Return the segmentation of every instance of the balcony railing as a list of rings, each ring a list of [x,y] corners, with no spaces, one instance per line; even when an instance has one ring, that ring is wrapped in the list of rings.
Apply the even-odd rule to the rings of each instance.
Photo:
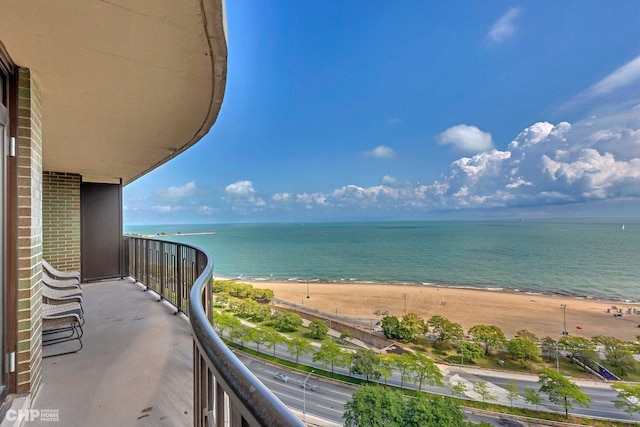
[[[125,237],[125,260],[127,273],[176,307],[176,314],[182,312],[188,315],[193,333],[194,405],[194,426],[240,427],[245,426],[304,426],[302,422],[245,367],[215,332],[211,324],[212,302],[213,259],[204,251],[184,244],[135,237]]]

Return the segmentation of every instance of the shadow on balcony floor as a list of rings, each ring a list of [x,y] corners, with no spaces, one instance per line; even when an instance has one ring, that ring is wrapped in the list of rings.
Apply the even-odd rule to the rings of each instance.
[[[193,421],[192,407],[193,403],[192,339],[189,323],[183,315],[173,316],[174,308],[165,303],[156,303],[157,295],[151,292],[143,292],[143,287],[129,279],[83,285],[86,324],[84,328],[83,349],[78,353],[43,359],[43,382],[31,406],[35,409],[59,409],[59,426],[178,426],[191,425]],[[24,424],[39,425],[38,421]],[[54,349],[45,348],[45,354]]]

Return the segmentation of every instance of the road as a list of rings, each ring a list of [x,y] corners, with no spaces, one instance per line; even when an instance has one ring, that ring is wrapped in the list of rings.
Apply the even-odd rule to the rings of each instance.
[[[444,375],[444,386],[422,386],[423,390],[433,393],[451,395],[450,385],[460,381],[468,385],[464,396],[470,399],[481,400],[479,396],[473,392],[473,383],[480,380],[488,382],[491,392],[497,397],[496,402],[508,406],[512,403],[507,399],[504,385],[514,380],[523,397],[525,388],[539,389],[536,376],[496,370],[497,371],[460,366],[439,365]],[[577,406],[569,411],[573,414],[601,418],[640,422],[640,414],[630,415],[615,407],[612,402],[618,394],[607,383],[573,380],[580,386],[581,390],[593,399],[590,409]],[[307,398],[313,395],[311,406],[307,405],[306,412],[331,421],[341,423],[342,408],[353,391],[347,387],[323,382],[318,391],[305,393]],[[273,377],[277,369],[271,368],[257,375],[285,404],[295,410],[302,412],[303,406],[302,390],[298,385],[305,379],[294,373],[290,374],[293,384],[273,384],[277,381]],[[564,413],[564,409],[551,403],[543,396],[543,401],[539,409],[549,411]],[[301,355],[298,363],[326,370],[327,368],[313,361],[311,355]],[[296,361],[288,352],[286,346],[280,345],[275,348],[277,357]],[[537,409],[520,398],[513,401],[513,406],[524,407],[531,409]],[[401,386],[400,375],[395,373],[387,382],[392,385]],[[335,367],[335,372],[348,375],[347,369]],[[404,387],[417,388],[415,384],[408,384],[405,380]],[[267,350],[268,354],[273,354],[273,350]],[[250,348],[255,349],[253,344]]]
[[[289,408],[302,414],[304,408],[306,416],[313,416],[337,425],[343,425],[344,404],[350,400],[355,388],[349,387],[319,379],[312,374],[307,383],[312,385],[312,389],[303,390],[302,385],[305,379],[306,375],[301,374],[271,365],[259,360],[242,355],[240,359],[256,376],[266,386]],[[286,383],[275,378],[275,373],[279,371],[285,372],[289,379]]]

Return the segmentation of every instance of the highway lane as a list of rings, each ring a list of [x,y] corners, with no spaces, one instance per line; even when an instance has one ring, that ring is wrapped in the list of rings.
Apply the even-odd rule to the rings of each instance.
[[[423,391],[441,394],[450,395],[449,380],[452,375],[458,375],[466,381],[468,385],[467,396],[473,397],[473,393],[468,392],[472,389],[472,383],[478,380],[484,380],[497,390],[501,397],[498,402],[507,406],[511,403],[506,400],[504,386],[514,377],[523,397],[525,388],[538,389],[537,376],[532,376],[521,374],[513,374],[508,372],[485,370],[463,367],[440,365],[445,376],[443,380],[446,386],[422,386]],[[574,414],[604,418],[610,418],[627,421],[640,421],[640,415],[630,415],[615,407],[612,402],[618,394],[607,384],[594,382],[594,386],[587,385],[581,381],[580,386],[583,392],[587,393],[593,400],[590,408],[584,408],[577,406],[569,411]],[[302,411],[302,395],[298,399],[294,393],[290,398],[283,392],[283,401],[288,404],[289,399],[292,403],[293,407]],[[564,413],[562,408],[549,402],[543,394],[543,403],[539,409],[550,411]],[[313,361],[311,355],[302,355],[299,359],[300,363],[321,369],[328,369]],[[276,349],[276,355],[284,359],[296,360],[288,354],[286,346],[280,344]],[[387,381],[390,385],[400,386],[400,375],[396,373]],[[535,409],[533,405],[527,404],[522,398],[513,402],[513,406],[525,407]],[[348,370],[336,367],[334,371],[348,375]],[[405,381],[404,387],[416,388],[418,387]],[[328,409],[339,410],[334,404],[332,409],[330,402],[326,402]],[[273,350],[268,350],[268,354],[273,354]],[[303,378],[297,380],[302,382]],[[251,348],[256,348],[252,344]]]
[[[302,385],[307,375],[290,371],[280,367],[275,367],[262,361],[254,359],[244,355],[239,355],[240,359],[254,374],[262,382],[288,407],[295,411],[302,413],[305,407],[307,414],[338,424],[343,425],[344,404],[350,399],[355,389],[350,387],[326,381],[311,375],[308,382],[312,387],[303,392]],[[287,383],[275,378],[275,372],[283,372],[289,377]]]
[[[590,385],[587,381],[579,384],[581,390],[593,399],[589,408],[581,407],[577,405],[568,412],[575,414],[609,419],[613,418],[626,421],[640,421],[640,416],[627,414],[616,408],[612,401],[617,397],[617,392],[608,385],[610,384],[594,382]],[[480,372],[473,376],[502,388],[512,380],[505,376],[490,375]],[[528,379],[522,379],[521,376],[513,379],[520,390],[522,396],[525,388],[539,389],[539,385],[537,382],[537,377],[532,377]],[[543,393],[543,402],[542,407],[552,411],[564,413],[564,408],[550,403]]]

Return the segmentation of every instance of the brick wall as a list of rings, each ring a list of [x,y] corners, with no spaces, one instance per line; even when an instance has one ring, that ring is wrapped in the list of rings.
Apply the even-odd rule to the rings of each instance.
[[[19,260],[18,283],[18,393],[28,392],[35,393],[41,381],[42,341],[41,331],[42,325],[41,266],[40,262],[42,255],[42,138],[41,103],[40,88],[28,69],[20,69],[18,76],[18,130],[17,143],[18,171],[18,256]]]
[[[43,177],[43,257],[55,267],[61,270],[80,270],[80,196],[81,176],[76,174],[49,172],[44,172]]]

